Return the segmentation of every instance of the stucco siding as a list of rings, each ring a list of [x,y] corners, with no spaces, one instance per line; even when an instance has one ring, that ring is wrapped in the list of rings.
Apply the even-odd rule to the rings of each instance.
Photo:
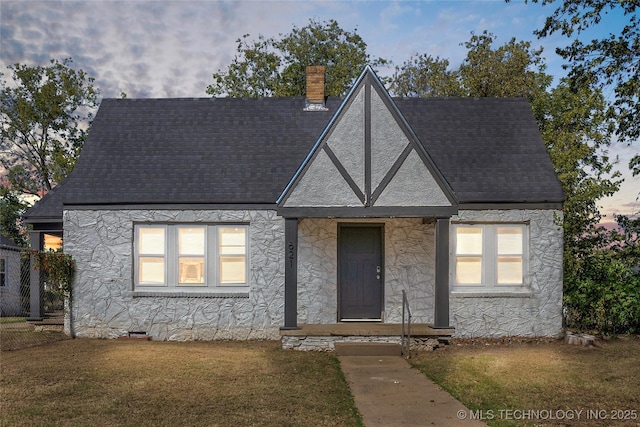
[[[360,206],[361,202],[324,151],[320,151],[296,187],[287,201],[285,206],[327,207]]]
[[[563,247],[562,212],[558,210],[486,210],[474,211],[466,210],[453,217],[451,221],[499,223],[529,223],[529,281],[522,295],[515,293],[505,296],[489,293],[472,296],[457,293],[453,290],[450,301],[450,312],[451,326],[456,327],[456,337],[549,336],[559,336],[562,332]]]
[[[142,210],[68,210],[64,212],[65,249],[76,261],[78,271],[73,293],[70,327],[78,337],[113,338],[133,332],[144,332],[156,339],[165,340],[252,339],[277,339],[284,319],[284,219],[272,211]],[[363,223],[384,224],[384,279],[383,322],[401,323],[402,290],[407,290],[414,323],[433,323],[435,268],[435,225],[419,218],[381,218],[377,219],[301,219],[298,231],[298,324],[327,324],[338,322],[337,249],[339,223]],[[562,228],[554,221],[562,212],[553,210],[486,211],[462,211],[451,221],[529,223],[529,280],[524,293],[506,296],[492,294],[462,295],[453,288],[450,297],[450,319],[458,337],[499,336],[553,336],[562,333]],[[207,294],[135,292],[133,284],[133,250],[134,224],[139,222],[230,223],[249,224],[249,283],[245,290],[226,294],[213,290]]]
[[[298,299],[298,323],[335,323],[338,319],[337,274],[337,246],[338,224],[343,223],[364,223],[384,224],[384,321],[388,323],[401,323],[402,299],[402,289],[408,292],[414,322],[432,322],[434,309],[434,279],[435,275],[434,252],[434,224],[424,224],[420,218],[400,219],[345,220],[329,219],[303,219],[299,224]]]
[[[113,338],[133,332],[144,332],[156,339],[163,340],[255,339],[276,339],[283,319],[284,261],[284,221],[271,211],[107,210],[72,210],[64,212],[65,249],[76,261],[78,271],[74,287],[70,327],[78,337]],[[199,295],[186,292],[167,296],[152,293],[140,297],[133,290],[132,259],[134,226],[135,222],[235,223],[246,223],[250,224],[249,263],[249,286],[241,293]]]

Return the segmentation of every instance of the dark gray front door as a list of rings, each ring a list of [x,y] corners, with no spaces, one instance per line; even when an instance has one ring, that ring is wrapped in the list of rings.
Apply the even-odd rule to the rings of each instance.
[[[375,226],[343,225],[339,227],[338,254],[339,320],[381,319],[383,295],[383,285],[382,244],[383,228],[380,224]]]

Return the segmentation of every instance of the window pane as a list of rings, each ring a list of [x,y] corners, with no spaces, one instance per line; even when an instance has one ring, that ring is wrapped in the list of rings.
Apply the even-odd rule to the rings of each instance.
[[[482,284],[482,257],[457,257],[456,262],[456,284]]]
[[[498,284],[521,284],[523,275],[523,266],[522,257],[498,257],[497,272],[497,280]]]
[[[138,229],[139,244],[138,251],[141,254],[164,254],[165,248],[165,228],[152,228],[144,227]]]
[[[246,258],[243,256],[231,257],[233,256],[224,256],[220,258],[220,264],[219,268],[220,274],[220,283],[223,284],[234,284],[232,283],[242,284],[246,283]]]
[[[456,245],[456,254],[475,254],[482,255],[482,228],[460,227],[456,229],[457,244]]]
[[[205,271],[204,264],[204,257],[181,257],[179,261],[179,284],[204,284]]]
[[[205,228],[178,228],[179,242],[179,255],[205,255]]]
[[[522,228],[516,227],[506,227],[504,228],[497,228],[497,250],[499,255],[522,254],[523,252],[523,232]]]
[[[246,229],[243,227],[221,227],[219,230],[219,250],[221,255],[235,254],[236,255],[246,254]]]
[[[165,267],[164,258],[152,257],[140,257],[139,262],[139,283],[150,284],[165,284]]]

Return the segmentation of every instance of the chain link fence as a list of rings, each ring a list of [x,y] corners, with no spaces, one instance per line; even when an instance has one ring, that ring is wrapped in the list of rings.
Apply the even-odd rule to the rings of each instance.
[[[14,350],[68,338],[63,332],[64,314],[64,299],[61,292],[49,286],[44,273],[34,268],[34,251],[7,246],[0,246],[0,351]]]

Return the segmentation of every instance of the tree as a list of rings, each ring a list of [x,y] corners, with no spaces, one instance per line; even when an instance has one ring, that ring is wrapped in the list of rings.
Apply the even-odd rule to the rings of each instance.
[[[259,35],[258,41],[248,41],[250,34],[244,34],[237,42],[237,53],[226,71],[212,74],[216,84],[207,86],[207,94],[218,95],[224,94],[232,97],[265,97],[273,95],[279,85],[279,70],[282,58],[271,48],[272,42]]]
[[[347,92],[366,64],[370,63],[375,66],[387,63],[382,59],[371,60],[366,51],[366,44],[357,33],[343,30],[335,20],[322,23],[310,20],[309,24],[302,28],[294,27],[290,34],[280,35],[280,39],[259,37],[257,41],[248,41],[248,34],[237,40],[237,53],[226,72],[218,70],[213,76],[215,83],[207,87],[207,93],[213,95],[226,95],[236,97],[296,96],[303,96],[305,92],[305,66],[310,65],[324,65],[326,69],[325,93],[329,96],[342,96]]]
[[[632,0],[562,0],[554,12],[547,18],[543,27],[534,33],[541,38],[547,37],[557,32],[573,40],[569,45],[556,50],[559,55],[568,61],[569,77],[574,83],[587,82],[599,88],[612,87],[615,98],[610,104],[609,114],[618,119],[616,133],[621,140],[633,141],[640,138],[640,64],[640,17],[636,12],[640,2]],[[605,25],[609,34],[600,38],[588,37],[590,41],[583,41],[578,37],[592,28]],[[636,155],[629,164],[635,175],[640,174],[640,155]],[[554,3],[554,0],[531,0],[536,3],[540,2],[544,5]],[[608,14],[623,15],[609,21]]]
[[[565,79],[550,91],[541,94],[533,101],[533,109],[539,125],[542,137],[546,145],[565,194],[563,229],[565,242],[564,248],[565,294],[570,294],[583,279],[584,265],[594,248],[605,248],[608,243],[606,233],[598,224],[602,218],[596,201],[618,191],[620,183],[619,172],[615,172],[606,151],[610,143],[614,128],[613,122],[606,114],[607,105],[601,91],[592,89],[589,85],[577,87]]]
[[[395,66],[395,72],[390,83],[389,89],[394,95],[404,97],[437,97],[460,96],[463,94],[461,85],[459,79],[459,72],[449,70],[449,60],[425,54],[420,55],[416,54],[406,61],[400,66]]]
[[[88,76],[84,71],[71,68],[72,60],[67,58],[61,62],[52,59],[50,66],[32,66],[17,64],[7,67],[12,73],[13,81],[11,85],[1,79],[0,104],[1,123],[0,136],[0,162],[7,172],[9,181],[14,190],[32,194],[50,190],[72,170],[86,137],[87,130],[93,117],[92,111],[97,105],[98,90],[93,86],[94,79]]]
[[[533,49],[529,41],[518,41],[514,37],[506,44],[493,48],[497,36],[485,30],[481,35],[472,34],[469,41],[465,43],[468,53],[459,70],[460,79],[467,96],[484,97],[525,97],[532,101],[537,96],[545,91],[552,81],[552,77],[545,73],[546,67],[542,55],[543,49]]]
[[[472,34],[471,39],[464,44],[468,50],[466,58],[457,70],[450,70],[448,60],[424,54],[413,56],[395,70],[390,87],[391,92],[399,96],[417,96],[421,97],[440,96],[505,97],[525,97],[531,100],[545,91],[553,79],[544,72],[546,68],[542,54],[542,49],[533,49],[530,42],[511,40],[502,46],[494,47],[496,36],[486,31],[479,35]]]
[[[0,233],[11,240],[19,246],[27,247],[26,235],[22,221],[21,216],[27,208],[27,204],[20,200],[19,195],[16,191],[10,189],[4,186],[0,186]]]

